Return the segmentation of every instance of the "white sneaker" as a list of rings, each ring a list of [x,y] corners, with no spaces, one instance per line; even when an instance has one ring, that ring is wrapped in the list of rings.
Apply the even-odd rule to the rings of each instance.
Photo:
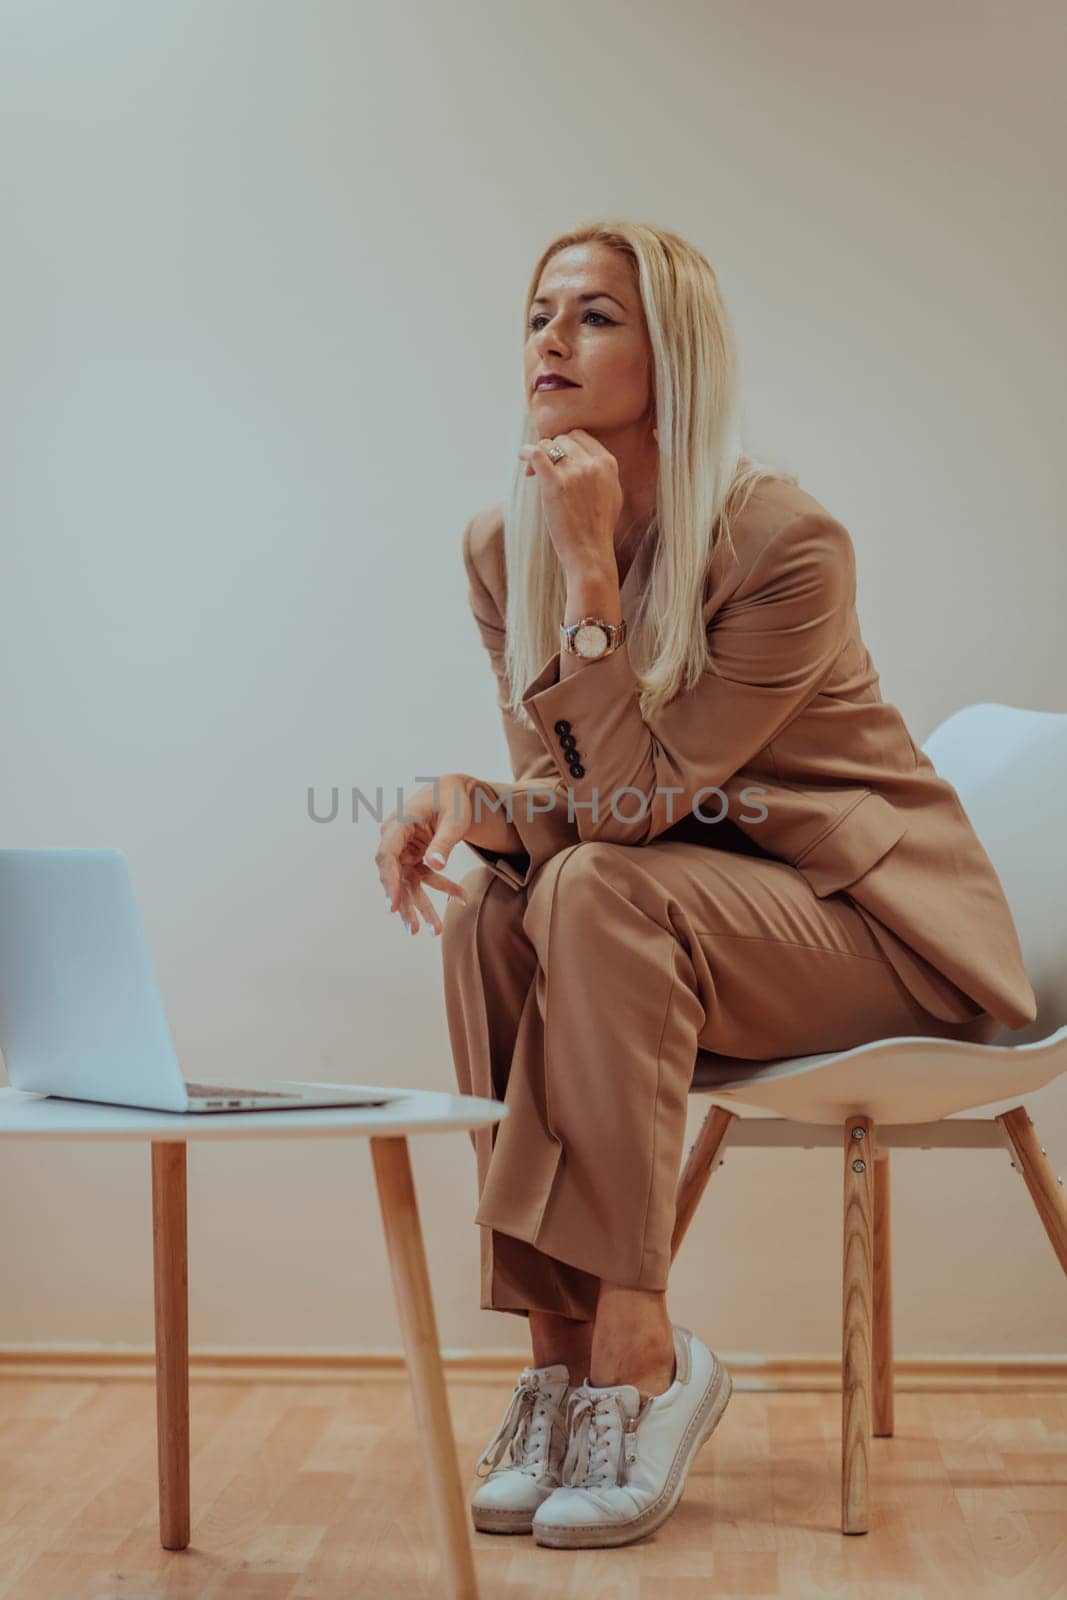
[[[560,1473],[567,1442],[565,1407],[572,1389],[567,1364],[559,1363],[546,1366],[523,1368],[500,1426],[479,1459],[475,1472],[486,1479],[470,1501],[474,1526],[483,1531],[502,1533],[529,1533],[535,1509],[562,1483]],[[510,1448],[509,1458],[502,1466],[498,1464]]]
[[[731,1377],[719,1358],[689,1329],[673,1325],[676,1375],[664,1393],[642,1400],[637,1388],[629,1384],[599,1387],[583,1383],[571,1392],[565,1417],[569,1438],[558,1487],[538,1506],[531,1528],[537,1544],[563,1548],[621,1545],[643,1537],[664,1523],[680,1500],[691,1462],[719,1422],[732,1391]]]

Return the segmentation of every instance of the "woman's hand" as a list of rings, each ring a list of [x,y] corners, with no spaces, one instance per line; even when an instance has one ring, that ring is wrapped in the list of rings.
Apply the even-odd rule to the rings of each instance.
[[[613,540],[623,501],[616,457],[585,429],[576,428],[555,436],[541,439],[537,445],[520,447],[519,454],[527,463],[526,475],[538,475],[545,522],[567,577],[599,572],[618,574]],[[558,441],[568,453],[556,463],[547,454],[547,448]]]
[[[443,890],[466,903],[470,899],[465,888],[435,869],[444,866],[451,848],[470,832],[474,815],[471,789],[475,781],[465,774],[446,774],[402,803],[403,821],[395,810],[383,822],[375,858],[390,910],[399,912],[412,934],[418,932],[418,910],[440,936],[442,924],[425,890],[427,886]],[[435,851],[430,861],[423,859]]]

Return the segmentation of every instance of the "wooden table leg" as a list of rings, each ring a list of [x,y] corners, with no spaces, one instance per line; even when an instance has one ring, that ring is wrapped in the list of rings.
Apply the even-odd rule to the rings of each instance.
[[[187,1548],[190,1537],[188,1318],[187,1197],[186,1142],[152,1142],[152,1183],[157,1427],[160,1538],[163,1548],[175,1550]]]
[[[398,1313],[400,1322],[441,1559],[442,1593],[450,1600],[478,1600],[467,1512],[464,1503],[451,1420],[441,1363],[437,1328],[406,1138],[401,1136],[370,1137],[372,1158]]]

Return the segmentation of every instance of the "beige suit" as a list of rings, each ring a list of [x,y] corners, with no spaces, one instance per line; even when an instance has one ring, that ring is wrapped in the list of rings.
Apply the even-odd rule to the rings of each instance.
[[[483,1307],[526,1313],[531,1308],[592,1316],[598,1279],[665,1288],[689,1085],[697,1048],[761,1061],[909,1033],[983,1039],[1034,1020],[1037,1008],[1002,885],[955,792],[913,742],[898,710],[884,701],[855,613],[855,552],[847,530],[795,484],[763,483],[733,525],[734,551],[718,550],[704,592],[709,664],[699,683],[646,723],[641,716],[628,646],[561,679],[554,653],[523,693],[536,733],[503,711],[504,571],[502,507],[475,516],[462,538],[472,608],[496,675],[514,782],[492,784],[505,797],[526,853],[509,857],[469,845],[484,863],[466,878],[470,904],[448,900],[442,942],[449,1031],[460,1089],[507,1100],[510,1117],[477,1135]],[[632,620],[652,552],[646,539],[621,585],[622,615]]]

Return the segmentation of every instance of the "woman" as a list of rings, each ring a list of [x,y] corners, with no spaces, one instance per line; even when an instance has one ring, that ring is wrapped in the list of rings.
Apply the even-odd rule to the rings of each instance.
[[[749,1061],[843,1049],[881,1036],[924,1035],[984,1041],[1034,1020],[1036,1005],[1001,884],[954,791],[912,741],[898,710],[884,702],[856,620],[854,551],[848,531],[792,479],[741,455],[735,341],[712,267],[683,239],[651,226],[622,223],[589,226],[551,242],[528,288],[525,357],[526,436],[509,504],[475,515],[462,539],[472,608],[493,667],[515,783],[498,785],[451,773],[385,820],[377,859],[390,906],[416,931],[419,911],[442,937],[447,1020],[460,1090],[507,1101],[509,1117],[476,1134],[483,1307],[528,1316],[533,1356],[479,1465],[489,1470],[471,1505],[476,1526],[565,1546],[622,1544],[649,1534],[677,1505],[691,1461],[730,1398],[730,1378],[712,1350],[667,1314],[666,1287],[689,1085],[698,1048]],[[461,839],[483,861],[460,885],[439,871]],[[449,896],[443,925],[426,895],[427,885]]]

